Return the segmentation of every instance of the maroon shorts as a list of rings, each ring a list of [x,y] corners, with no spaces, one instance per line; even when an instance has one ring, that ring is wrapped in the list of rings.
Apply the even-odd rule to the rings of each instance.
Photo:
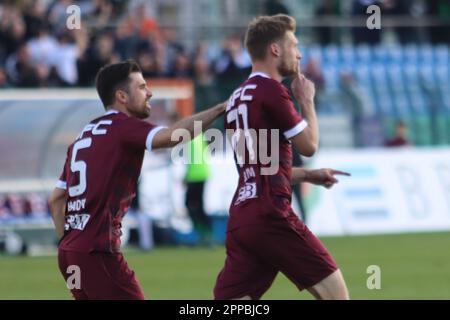
[[[275,220],[270,223],[243,227],[227,232],[226,247],[227,254],[225,264],[217,279],[214,291],[214,297],[219,300],[240,298],[248,295],[255,300],[260,298],[271,286],[279,270],[301,290],[311,287],[325,278],[338,269],[337,265],[323,244],[312,233],[303,222],[295,216],[289,216],[288,218]]]
[[[144,300],[145,298],[142,290],[135,276],[135,273],[128,266],[124,258],[122,253],[84,253],[59,250],[58,255],[59,268],[73,296],[77,300],[93,299],[110,300]],[[77,271],[75,270],[79,270],[79,281],[75,278]]]

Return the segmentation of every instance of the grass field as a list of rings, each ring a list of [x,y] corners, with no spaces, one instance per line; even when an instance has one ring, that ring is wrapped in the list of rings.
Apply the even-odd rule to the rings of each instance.
[[[353,299],[450,299],[450,233],[428,233],[424,234],[411,234],[331,238],[322,238],[324,243],[334,256],[342,270]],[[224,248],[207,249],[179,247],[177,248],[159,248],[151,252],[145,253],[131,249],[124,251],[129,264],[136,272],[148,299],[211,299],[213,286],[217,273],[221,269],[225,255]],[[0,256],[0,299],[71,299],[57,267],[56,257],[20,257]],[[311,299],[307,292],[299,292],[281,273],[263,299]],[[378,265],[381,269],[381,289],[367,290],[366,282],[369,275],[366,271],[369,265]]]

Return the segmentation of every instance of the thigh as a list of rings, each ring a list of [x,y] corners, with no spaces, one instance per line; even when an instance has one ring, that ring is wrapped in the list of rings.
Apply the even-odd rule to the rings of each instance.
[[[252,237],[250,233],[242,232],[240,236],[244,239],[246,243],[253,248],[256,255],[267,264],[286,275],[300,290],[313,286],[337,270],[337,266],[334,260],[327,250],[320,241],[296,216],[289,215],[287,219],[280,219],[271,223],[259,227],[261,236],[257,237]]]
[[[60,250],[58,250],[58,265],[61,273],[65,281],[66,286],[70,291],[72,295],[75,300],[87,300],[88,297],[83,289],[81,282],[82,278],[81,273],[80,261],[81,257],[77,258],[75,257],[76,253]]]
[[[219,300],[232,299],[237,299],[245,297],[251,297],[251,299],[257,300],[268,290],[276,276],[278,271],[253,254],[251,250],[247,250],[236,238],[236,231],[227,232],[226,243],[226,250],[227,254],[224,266],[217,278],[214,290],[214,298]]]
[[[66,281],[72,275],[63,269],[66,266],[77,266],[80,271],[80,288],[72,288],[71,291],[75,299],[133,300],[143,300],[144,296],[141,288],[135,276],[134,272],[130,269],[121,253],[112,254],[104,253],[87,253],[65,252],[62,271]]]

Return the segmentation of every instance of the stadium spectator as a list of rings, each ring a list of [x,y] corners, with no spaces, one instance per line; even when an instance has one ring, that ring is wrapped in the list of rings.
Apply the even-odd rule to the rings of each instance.
[[[96,79],[97,91],[107,112],[87,125],[76,140],[68,148],[66,161],[60,178],[49,199],[50,207],[57,234],[60,239],[58,251],[58,259],[60,270],[66,282],[71,274],[66,273],[69,265],[78,265],[82,274],[80,288],[75,287],[71,291],[75,299],[144,299],[144,294],[133,272],[128,266],[120,250],[121,222],[128,209],[136,192],[136,187],[142,164],[145,150],[150,150],[173,147],[183,140],[172,140],[175,131],[181,129],[192,136],[194,132],[194,123],[200,121],[205,129],[225,111],[226,104],[222,103],[211,109],[179,121],[168,128],[158,127],[141,119],[149,118],[150,112],[149,100],[153,96],[145,81],[138,65],[131,60],[101,67]],[[72,157],[81,165],[76,168],[70,165]]]
[[[176,63],[178,57],[183,56],[189,59],[187,52],[183,44],[179,42],[178,34],[175,28],[162,28],[161,31],[161,37],[160,37],[164,50],[162,56],[163,62],[162,60],[164,70],[169,70],[169,74],[173,64]],[[190,60],[186,63],[190,64]]]
[[[328,251],[297,216],[291,206],[292,185],[307,181],[330,187],[336,182],[334,174],[346,174],[331,169],[313,170],[292,167],[292,144],[302,155],[311,156],[315,153],[318,143],[318,126],[314,106],[314,84],[299,73],[299,61],[301,57],[295,35],[296,25],[294,18],[284,15],[256,18],[248,26],[245,43],[251,56],[253,69],[248,79],[232,94],[227,107],[225,126],[234,132],[230,141],[236,146],[245,146],[245,150],[235,147],[235,160],[239,175],[239,182],[230,207],[226,239],[226,258],[224,266],[217,278],[214,293],[215,299],[258,299],[268,290],[280,270],[301,290],[306,289],[318,299],[348,299],[348,293],[341,273]],[[277,154],[279,158],[270,162],[278,164],[274,171],[269,171],[267,162],[263,165],[253,146],[268,146],[267,154]],[[291,90],[302,107],[303,119],[297,112],[286,88],[280,83],[283,77],[295,76]],[[258,141],[258,129],[281,131],[278,142],[273,144],[267,134],[264,142]],[[256,136],[239,133],[238,128],[255,129]]]
[[[2,11],[0,10],[0,57],[1,61],[3,61],[16,52],[25,40],[26,28],[25,22],[20,12],[17,8],[10,6],[4,6]],[[1,66],[4,63],[0,63]]]
[[[119,61],[119,56],[114,50],[114,37],[109,33],[100,33],[93,41],[93,46],[90,45],[78,61],[78,72],[79,76],[78,83],[82,86],[90,86],[94,84],[95,76],[97,72],[103,65],[113,63]]]
[[[385,146],[388,147],[398,147],[411,145],[407,137],[407,124],[402,121],[398,121],[395,126],[395,130],[394,137],[390,138],[385,141]]]
[[[6,62],[6,70],[8,77],[13,85],[17,87],[39,87],[44,85],[47,81],[49,74],[47,68],[33,65],[31,62],[26,44],[24,43],[18,48],[17,52],[9,56]]]
[[[408,17],[412,19],[419,19],[424,17],[425,11],[425,3],[421,1],[399,0],[386,0],[381,3],[381,11],[384,17],[388,17],[392,18],[399,17]],[[411,26],[407,27],[400,26],[396,26],[392,28],[397,37],[398,42],[401,44],[405,44],[417,42],[420,40],[421,31],[424,28]]]
[[[266,15],[285,14],[290,14],[289,10],[282,0],[266,0],[264,4],[264,12]]]
[[[9,206],[11,216],[15,218],[22,218],[26,216],[27,215],[26,206],[26,202],[24,198],[19,194],[12,193],[8,195],[7,200],[7,206]]]
[[[364,90],[357,82],[354,76],[351,72],[342,72],[340,76],[340,88],[344,103],[342,104],[348,109],[344,110],[349,114],[352,121],[353,137],[353,142],[355,147],[361,147],[365,145],[363,138],[362,131],[363,119],[365,115],[365,110],[371,109],[367,106],[370,102]]]
[[[158,64],[156,56],[153,51],[148,50],[144,49],[142,49],[137,52],[137,56],[136,60],[137,62],[141,67],[142,72],[144,77],[147,78],[152,78],[161,76],[160,69],[158,66]]]
[[[430,38],[432,43],[437,44],[445,44],[450,45],[450,34],[448,31],[448,26],[450,22],[450,2],[447,0],[430,0],[426,1],[427,9],[427,13],[441,23],[440,25],[436,25],[428,27]]]
[[[202,85],[209,86],[213,84],[214,78],[208,58],[208,44],[203,42],[198,43],[193,56],[193,71],[194,77],[197,83]]]
[[[43,24],[37,32],[37,37],[31,39],[27,42],[27,46],[31,61],[32,64],[37,65],[50,69],[54,64],[55,58],[54,56],[58,49],[58,44],[57,40],[50,32],[50,26]]]
[[[220,99],[226,99],[234,88],[243,80],[248,76],[251,66],[251,62],[247,53],[243,48],[240,35],[236,34],[232,34],[224,40],[222,50],[219,56],[214,63],[214,71],[216,75],[217,85],[221,88],[222,95]]]
[[[30,217],[38,218],[47,217],[49,216],[49,212],[46,200],[42,195],[35,193],[30,193],[25,196],[27,209],[27,212]]]
[[[317,18],[321,19],[334,16],[337,17],[339,16],[339,5],[338,1],[334,0],[322,0],[316,10],[315,14]],[[320,26],[315,28],[316,34],[317,34],[318,42],[322,45],[327,45],[334,42],[337,42],[334,36],[334,28],[329,25],[325,26]]]
[[[193,76],[193,72],[190,58],[182,51],[181,51],[176,54],[175,54],[173,62],[172,61],[171,66],[169,69],[167,76],[173,78],[192,78]]]
[[[6,72],[3,67],[0,67],[0,88],[3,88],[8,86],[7,76]]]
[[[316,89],[320,90],[324,90],[325,86],[325,78],[322,70],[319,61],[313,57],[311,57],[306,64],[302,69],[302,72],[306,78],[307,78],[314,83]]]
[[[0,194],[0,219],[5,219],[10,217],[10,209],[8,205],[6,196],[4,194]]]
[[[25,36],[25,40],[29,40],[33,38],[37,38],[39,32],[43,26],[47,23],[46,14],[47,8],[44,1],[40,0],[38,1],[31,1],[26,4],[24,9],[23,16],[26,28]]]

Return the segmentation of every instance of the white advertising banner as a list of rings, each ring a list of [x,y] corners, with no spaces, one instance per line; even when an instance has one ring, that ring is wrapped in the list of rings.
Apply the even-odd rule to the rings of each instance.
[[[338,176],[339,182],[331,190],[309,184],[303,184],[303,197],[307,212],[307,224],[314,233],[321,236],[326,235],[367,234],[450,230],[450,149],[418,149],[370,149],[339,151],[323,150],[307,161],[309,168],[333,168],[349,172],[352,177]],[[143,172],[141,177],[142,205],[145,211],[156,219],[179,217],[186,216],[184,205],[184,187],[182,182],[185,166],[179,164],[150,169],[144,164]],[[210,215],[227,214],[230,202],[236,187],[238,177],[231,153],[217,160],[212,159],[211,168],[212,175],[206,185],[205,196],[205,209]]]
[[[371,150],[329,151],[324,151],[317,155],[310,164],[311,168],[331,167],[352,173],[352,177],[339,177],[340,182],[330,190],[314,186],[306,185],[304,196],[307,205],[308,225],[312,231],[319,235],[365,234],[427,231],[440,230],[450,230],[450,149],[372,149]]]

